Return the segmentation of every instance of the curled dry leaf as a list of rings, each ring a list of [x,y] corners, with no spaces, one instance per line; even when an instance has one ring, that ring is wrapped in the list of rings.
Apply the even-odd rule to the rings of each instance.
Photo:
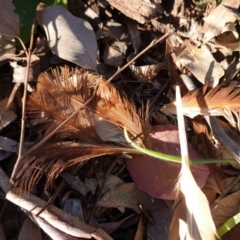
[[[199,49],[186,40],[181,46],[175,49],[175,52],[177,59],[179,65],[184,66],[197,78],[197,80],[204,84],[208,84],[209,86],[214,87],[218,85],[219,81],[220,78],[224,75],[224,71],[220,64],[216,61],[206,45],[202,45]]]
[[[159,64],[150,65],[140,66],[130,65],[129,67],[134,78],[140,81],[144,81],[143,82],[152,80],[153,78],[157,76],[158,73],[162,68],[164,64],[162,63],[157,63]]]
[[[80,18],[74,16],[64,8],[60,6],[55,5],[44,8],[46,7],[42,4],[39,4],[37,8],[37,18],[38,22],[44,29],[47,36],[48,43],[51,50],[59,57],[74,63],[78,65],[86,68],[90,68],[96,70],[97,56],[97,44],[95,35],[93,30],[90,24],[86,21]]]
[[[15,8],[12,2],[8,0],[9,1],[4,0],[0,0],[0,14],[1,18],[0,25],[0,34],[15,37],[20,37],[20,20],[18,15],[14,12]]]

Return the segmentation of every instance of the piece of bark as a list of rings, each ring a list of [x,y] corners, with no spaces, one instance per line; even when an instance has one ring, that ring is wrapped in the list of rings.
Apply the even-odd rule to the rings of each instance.
[[[143,24],[148,20],[158,17],[162,14],[163,10],[160,4],[153,1],[147,0],[107,0],[110,4],[112,6],[117,9],[125,15],[137,21],[142,24]]]

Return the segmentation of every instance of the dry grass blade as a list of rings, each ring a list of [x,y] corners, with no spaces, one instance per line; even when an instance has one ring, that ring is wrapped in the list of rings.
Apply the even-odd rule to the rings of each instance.
[[[178,233],[181,240],[214,240],[215,238],[216,229],[212,218],[209,206],[207,199],[198,186],[194,179],[190,170],[189,165],[188,153],[187,144],[184,121],[182,113],[180,92],[180,88],[177,86],[176,91],[177,107],[179,131],[180,142],[181,144],[182,166],[178,181],[176,185],[177,197],[175,203],[175,211],[170,229],[171,231],[169,239],[176,239],[176,226],[173,225],[174,222],[178,221]],[[182,214],[179,214],[180,210],[182,210]],[[175,232],[173,231],[175,226]],[[180,215],[175,214],[177,213]]]
[[[183,114],[192,118],[198,115],[211,116],[224,116],[229,122],[232,126],[240,128],[240,120],[239,116],[240,110],[239,112],[240,106],[240,90],[236,88],[236,84],[233,84],[227,87],[218,86],[209,90],[205,86],[201,89],[199,89],[192,93],[189,93],[182,98]],[[161,111],[167,114],[176,114],[176,102],[173,102],[164,106]]]
[[[27,108],[28,114],[33,123],[40,123],[39,131],[47,133],[53,130],[74,112],[79,112],[66,123],[55,137],[55,142],[48,143],[35,150],[22,161],[15,184],[29,191],[45,172],[47,176],[46,187],[65,169],[73,165],[91,158],[102,155],[136,151],[128,148],[120,147],[117,148],[112,145],[104,146],[103,141],[103,136],[98,136],[99,130],[97,132],[98,122],[104,121],[109,124],[106,126],[115,126],[102,133],[107,136],[109,132],[116,131],[121,133],[125,126],[140,145],[148,145],[146,141],[148,134],[148,129],[142,119],[138,116],[130,102],[122,96],[111,84],[106,82],[103,78],[95,74],[91,74],[87,71],[73,70],[65,67],[60,70],[53,70],[52,75],[44,73],[40,76],[36,92],[32,94],[28,102]],[[78,144],[70,142],[62,142],[56,143],[56,139],[60,141],[67,138],[77,140]],[[94,96],[91,102],[82,109],[86,101],[93,96]],[[118,143],[124,146],[124,137],[121,137]]]

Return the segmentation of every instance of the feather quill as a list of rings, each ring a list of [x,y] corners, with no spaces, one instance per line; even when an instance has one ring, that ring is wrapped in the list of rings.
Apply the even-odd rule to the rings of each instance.
[[[33,123],[40,123],[39,131],[45,133],[49,132],[66,119],[74,112],[79,110],[90,97],[95,94],[91,102],[77,113],[59,132],[52,141],[34,151],[28,156],[22,160],[21,169],[18,173],[15,185],[19,186],[29,191],[35,183],[37,183],[41,176],[46,172],[47,178],[45,187],[48,187],[51,183],[64,169],[78,163],[94,157],[102,155],[136,151],[130,148],[124,148],[125,141],[123,136],[118,137],[119,134],[123,134],[123,128],[126,126],[132,137],[142,146],[149,145],[146,140],[148,135],[148,127],[135,111],[131,103],[117,91],[115,87],[96,74],[92,74],[86,71],[64,67],[64,68],[53,70],[52,73],[44,73],[40,75],[37,87],[37,91],[32,94],[27,104],[27,109],[28,115]],[[122,144],[122,147],[117,147],[112,144],[105,145],[103,140],[109,142],[113,139],[117,139],[118,144]],[[65,138],[72,140],[77,141],[78,145],[65,142]],[[103,125],[106,129],[102,132]],[[56,143],[57,139],[60,142]]]
[[[216,87],[209,90],[206,86],[193,92],[194,93],[189,93],[182,97],[182,103],[183,109],[182,107],[183,114],[191,118],[193,118],[198,115],[211,116],[222,116],[226,118],[233,127],[238,127],[240,130],[240,89],[236,88],[236,84],[233,84],[226,87],[220,86],[220,85]],[[175,115],[176,113],[176,101],[168,104],[163,107],[161,111],[166,114]]]
[[[215,240],[215,236],[216,230],[211,214],[209,204],[206,197],[202,192],[195,181],[190,170],[189,166],[189,162],[187,144],[184,120],[181,105],[180,89],[177,85],[176,92],[177,109],[179,132],[180,142],[182,161],[182,166],[178,181],[176,185],[177,196],[175,202],[175,210],[172,223],[170,229],[170,240],[178,239],[178,233],[181,240]],[[178,231],[176,231],[176,226],[178,226]],[[174,225],[175,222],[178,221],[178,223]]]

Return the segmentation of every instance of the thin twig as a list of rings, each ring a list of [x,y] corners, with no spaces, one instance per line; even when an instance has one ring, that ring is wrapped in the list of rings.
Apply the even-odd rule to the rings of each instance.
[[[31,56],[32,55],[31,52],[33,45],[33,39],[34,33],[35,23],[33,23],[31,31],[30,45],[28,51],[26,48],[24,44],[21,39],[19,39],[24,49],[27,56],[27,64],[26,73],[24,81],[24,89],[22,101],[22,113],[21,126],[21,130],[19,146],[18,157],[16,162],[11,176],[11,180],[13,180],[15,177],[17,173],[20,166],[20,163],[22,156],[24,145],[25,126],[25,121],[26,107],[27,89],[28,82],[30,70]]]
[[[116,71],[107,81],[107,83],[112,81],[116,76],[130,65],[138,58],[147,51],[158,43],[160,42],[171,35],[172,34],[174,33],[167,33],[161,37],[157,40],[152,41],[149,45],[138,54],[130,61],[121,68]]]

